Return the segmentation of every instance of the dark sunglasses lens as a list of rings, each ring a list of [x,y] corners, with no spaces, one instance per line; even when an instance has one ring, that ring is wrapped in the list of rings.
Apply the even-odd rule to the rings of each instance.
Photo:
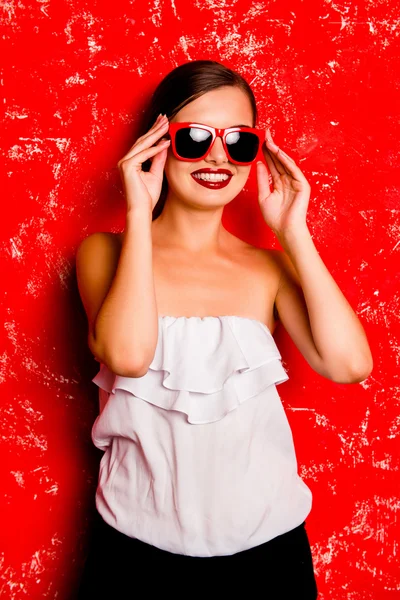
[[[179,156],[189,159],[196,159],[202,157],[207,151],[211,144],[212,136],[209,131],[198,128],[194,128],[186,127],[188,128],[183,128],[176,131],[175,142],[176,150]]]
[[[257,155],[259,147],[259,139],[257,135],[251,132],[236,131],[227,134],[226,139],[227,148],[232,159],[241,162],[250,162],[254,160]]]

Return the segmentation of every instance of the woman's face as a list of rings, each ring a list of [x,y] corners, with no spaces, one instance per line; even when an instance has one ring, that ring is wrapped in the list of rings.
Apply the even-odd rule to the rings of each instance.
[[[221,138],[217,137],[208,155],[200,161],[188,162],[176,159],[170,147],[164,169],[168,181],[169,189],[168,194],[172,194],[186,203],[198,206],[224,206],[236,197],[243,188],[250,173],[251,165],[242,166],[229,162],[229,158],[224,150]],[[181,109],[170,122],[190,122],[203,124],[219,128],[226,128],[241,125],[253,127],[253,114],[250,101],[247,96],[239,87],[225,86],[204,94]],[[206,168],[214,170],[225,169],[231,172],[232,176],[227,186],[220,189],[212,189],[202,186],[191,174],[200,169]]]

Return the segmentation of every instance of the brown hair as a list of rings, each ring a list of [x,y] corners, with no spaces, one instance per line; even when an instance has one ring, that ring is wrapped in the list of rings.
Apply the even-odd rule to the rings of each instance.
[[[192,101],[204,94],[223,86],[229,86],[238,87],[244,91],[249,98],[252,108],[254,120],[253,126],[256,126],[258,116],[256,102],[252,89],[243,76],[220,63],[212,60],[198,60],[185,63],[177,67],[167,74],[154,91],[141,121],[137,137],[144,135],[150,129],[160,113],[171,119],[185,106]],[[162,212],[168,191],[168,183],[164,173],[160,197],[153,210],[152,220],[154,221]],[[142,168],[145,172],[150,169],[151,163],[150,159],[143,163]]]

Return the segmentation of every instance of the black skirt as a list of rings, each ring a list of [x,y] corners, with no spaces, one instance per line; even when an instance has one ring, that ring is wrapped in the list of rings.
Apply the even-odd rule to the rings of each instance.
[[[237,595],[244,585],[248,594],[252,585],[263,584],[264,598],[274,600],[315,600],[318,595],[311,550],[304,522],[294,529],[253,548],[230,555],[210,557],[195,557],[167,552],[124,534],[107,524],[97,512],[90,542],[89,550],[80,583],[77,600],[89,600],[93,598],[127,599],[136,598],[143,585],[147,585],[147,592],[160,591],[179,595],[179,591],[189,593],[206,592],[209,597],[213,591],[232,592]],[[215,568],[216,560],[221,565],[224,561],[243,560],[248,559],[253,561],[243,569],[233,569]],[[167,571],[154,561],[159,559],[185,563],[185,569],[167,569],[168,577],[164,578],[163,574]],[[213,572],[212,584],[208,576]],[[195,577],[190,579],[192,573]]]

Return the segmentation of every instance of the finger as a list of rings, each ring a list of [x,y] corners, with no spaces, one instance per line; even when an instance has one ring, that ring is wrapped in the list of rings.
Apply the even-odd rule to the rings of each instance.
[[[161,120],[158,123],[145,134],[137,139],[133,145],[131,149],[132,149],[139,144],[145,142],[148,138],[153,137],[155,133],[159,132],[161,129],[165,129],[168,124],[169,127],[169,121]]]
[[[170,143],[170,140],[166,140],[156,145],[142,151],[132,157],[124,159],[118,163],[119,168],[120,167],[124,166],[124,163],[128,163],[137,166],[142,165],[145,161],[158,153],[162,150],[168,147]]]
[[[279,153],[280,149],[278,145],[274,143],[269,127],[266,130],[265,145],[265,149],[270,153],[271,158],[274,162],[276,168],[281,174],[288,173],[286,166],[286,161],[282,164]]]
[[[144,140],[150,136],[153,132],[157,130],[161,127],[165,125],[165,123],[168,123],[162,115],[158,117],[156,121],[152,127],[144,134],[137,139],[134,145]]]
[[[156,154],[152,160],[149,172],[153,175],[161,179],[163,176],[163,172],[166,160],[168,153],[168,144],[160,152]]]
[[[269,150],[272,159],[280,172],[282,167],[288,175],[292,175],[292,170],[291,165],[298,168],[293,158],[292,158],[281,149],[278,145],[274,143],[270,130],[267,127],[267,133],[265,142],[267,150]]]
[[[273,156],[272,155],[268,150],[263,148],[263,153],[265,160],[267,164],[272,177],[273,182],[275,189],[280,183],[280,178],[283,173],[279,170],[278,170],[276,162],[273,160]]]
[[[280,162],[285,168],[286,172],[294,179],[301,181],[307,181],[305,176],[294,160],[280,148],[276,146],[277,150],[274,152],[274,156],[278,158]]]
[[[128,152],[121,160],[126,160],[136,155],[146,148],[153,145],[161,136],[165,134],[168,128],[169,124],[168,122],[160,125],[152,132],[141,138],[139,138]]]
[[[270,177],[267,166],[261,161],[257,161],[257,167],[256,171],[257,175],[257,181],[259,193],[259,198],[264,199],[268,197],[271,193],[269,181],[269,177]]]

